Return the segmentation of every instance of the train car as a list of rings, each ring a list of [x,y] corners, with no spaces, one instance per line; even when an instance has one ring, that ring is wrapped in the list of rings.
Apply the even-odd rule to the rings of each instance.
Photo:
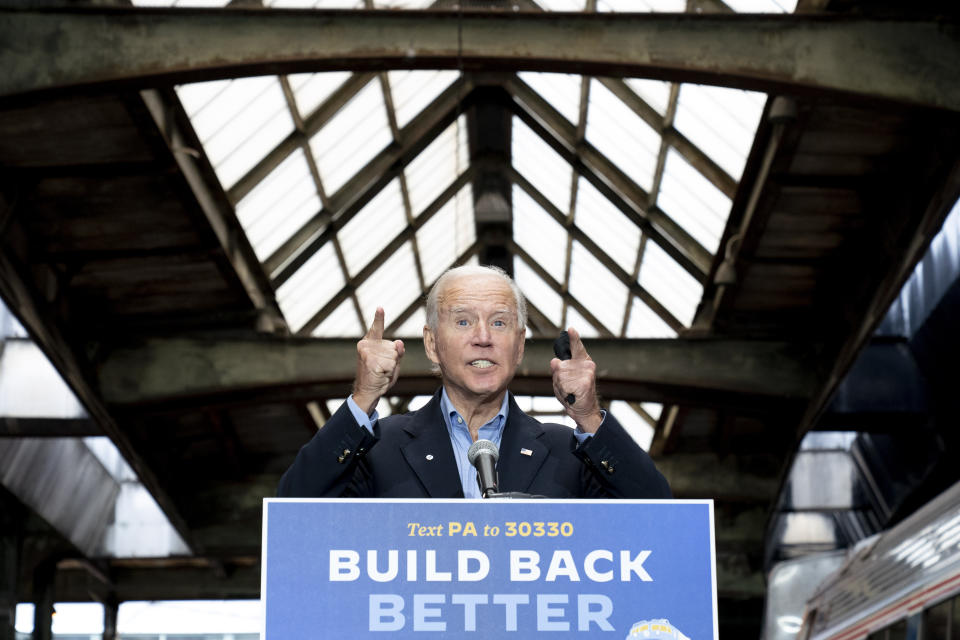
[[[906,519],[890,529],[864,540],[852,549],[845,564],[823,582],[808,602],[802,627],[796,637],[806,640],[960,640],[960,483],[957,483]]]

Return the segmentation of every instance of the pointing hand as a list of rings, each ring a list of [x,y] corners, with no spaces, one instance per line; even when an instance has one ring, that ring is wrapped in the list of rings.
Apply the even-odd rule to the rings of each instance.
[[[378,307],[372,324],[364,336],[357,344],[358,357],[356,375],[353,387],[353,401],[369,415],[373,412],[379,400],[395,383],[398,377],[400,360],[404,354],[404,343],[400,340],[391,341],[383,339],[384,327],[384,309]]]

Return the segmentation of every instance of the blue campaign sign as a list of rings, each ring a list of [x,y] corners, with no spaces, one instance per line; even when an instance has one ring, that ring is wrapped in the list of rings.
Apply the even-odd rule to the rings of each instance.
[[[264,508],[262,595],[265,615],[263,640],[303,640],[375,637],[410,638],[442,634],[444,638],[504,638],[567,637],[716,639],[716,589],[712,501],[559,500],[426,500],[267,499]]]

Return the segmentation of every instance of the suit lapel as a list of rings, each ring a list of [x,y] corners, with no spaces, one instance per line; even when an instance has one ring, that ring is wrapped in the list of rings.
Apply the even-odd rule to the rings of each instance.
[[[498,470],[501,491],[514,491],[523,492],[527,491],[547,457],[549,450],[539,439],[543,432],[542,426],[538,422],[521,411],[511,395],[509,399],[509,413],[501,440]]]
[[[452,498],[463,497],[463,493],[456,461],[454,453],[441,411],[438,391],[430,402],[416,413],[416,419],[404,429],[411,438],[409,442],[401,447],[402,455],[415,473],[431,498]]]

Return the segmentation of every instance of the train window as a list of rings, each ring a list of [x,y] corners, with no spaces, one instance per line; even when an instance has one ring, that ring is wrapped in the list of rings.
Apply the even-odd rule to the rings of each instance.
[[[923,640],[960,640],[960,595],[928,609],[923,613]]]
[[[887,627],[877,631],[867,636],[867,640],[905,640],[907,633],[907,620],[903,619],[894,623]]]

